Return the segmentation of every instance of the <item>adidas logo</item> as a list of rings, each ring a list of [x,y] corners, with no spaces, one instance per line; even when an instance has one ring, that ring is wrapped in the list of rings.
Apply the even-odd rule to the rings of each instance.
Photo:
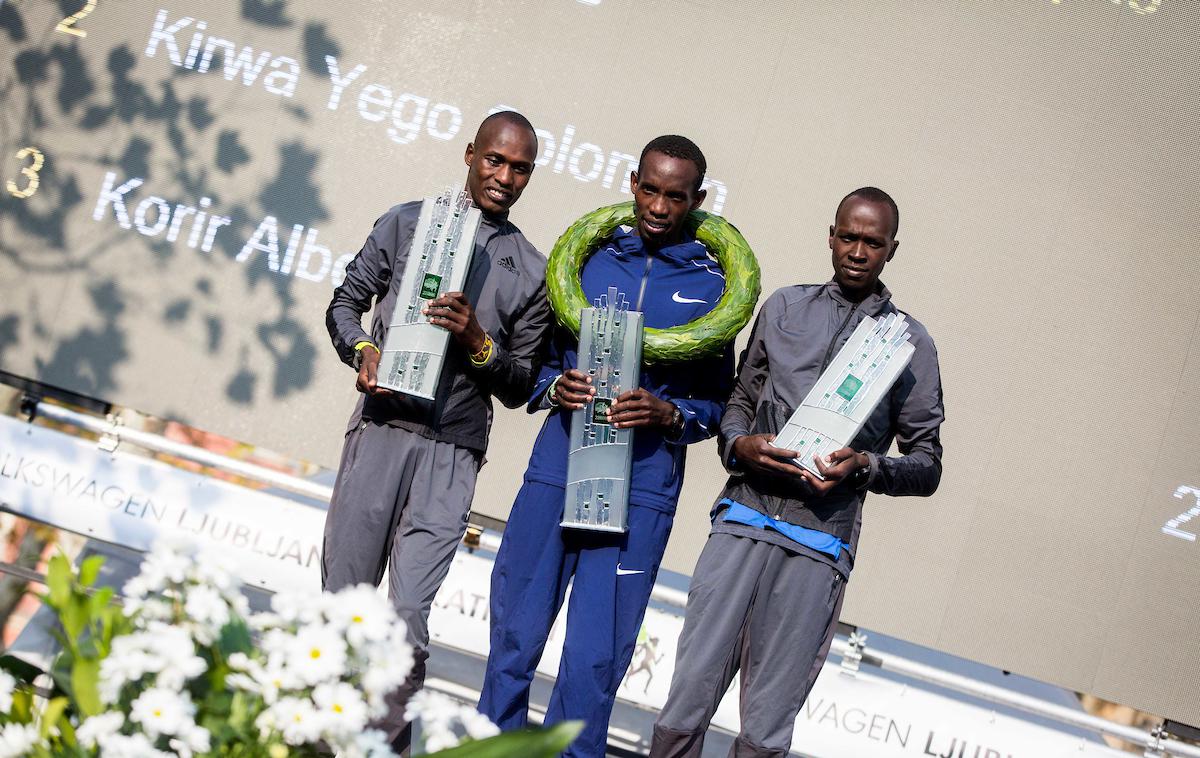
[[[497,265],[514,274],[518,273],[512,256],[505,256],[497,261]]]

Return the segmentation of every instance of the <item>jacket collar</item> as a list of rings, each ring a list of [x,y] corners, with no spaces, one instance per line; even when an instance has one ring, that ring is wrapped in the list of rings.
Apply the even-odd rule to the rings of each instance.
[[[653,252],[653,256],[679,264],[685,264],[690,261],[708,258],[707,250],[703,244],[691,238],[686,238],[682,241],[676,244],[659,248]],[[640,236],[624,227],[619,227],[613,232],[612,243],[620,255],[646,255],[647,251]]]
[[[892,296],[890,291],[883,282],[879,281],[876,286],[876,290],[861,301],[858,306],[863,312],[873,315],[882,312],[889,304]],[[851,306],[855,304],[846,298],[836,280],[831,280],[825,284],[825,290],[830,297],[837,302],[846,306]]]

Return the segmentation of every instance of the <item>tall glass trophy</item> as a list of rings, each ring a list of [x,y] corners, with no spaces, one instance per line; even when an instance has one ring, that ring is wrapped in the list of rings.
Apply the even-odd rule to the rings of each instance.
[[[427,302],[445,292],[462,290],[469,268],[481,215],[473,206],[468,192],[453,188],[436,197],[426,198],[423,203],[402,277],[395,306],[387,332],[379,367],[378,386],[426,399],[434,399],[450,335],[445,329],[432,325],[422,311]]]
[[[607,295],[597,299],[594,307],[581,309],[578,355],[578,368],[590,377],[596,393],[582,408],[572,412],[566,493],[562,527],[615,532],[626,532],[632,453],[632,429],[614,429],[607,420],[607,410],[621,393],[639,386],[644,314],[630,310],[626,296],[610,286]]]
[[[915,348],[908,340],[907,323],[903,314],[891,313],[884,319],[863,318],[858,326],[771,444],[779,448],[796,451],[801,454],[792,461],[823,479],[813,462],[814,456],[822,458],[850,443],[911,360]]]

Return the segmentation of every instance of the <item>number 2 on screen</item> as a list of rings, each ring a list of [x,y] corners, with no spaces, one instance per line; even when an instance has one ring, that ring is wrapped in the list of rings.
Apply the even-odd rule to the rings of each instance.
[[[1194,506],[1166,522],[1161,529],[1163,533],[1192,542],[1197,541],[1197,535],[1193,532],[1189,532],[1179,528],[1184,524],[1200,515],[1200,489],[1184,485],[1177,488],[1174,494],[1174,498],[1183,499],[1190,494],[1195,500]]]
[[[84,6],[81,10],[74,14],[61,20],[56,27],[57,31],[66,33],[85,38],[87,34],[86,30],[74,28],[76,24],[91,13],[96,8],[97,0],[87,0]]]

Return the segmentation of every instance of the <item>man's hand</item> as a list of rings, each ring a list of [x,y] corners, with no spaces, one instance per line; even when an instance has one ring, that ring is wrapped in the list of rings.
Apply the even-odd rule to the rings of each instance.
[[[381,352],[372,345],[366,345],[360,349],[361,363],[356,381],[356,386],[359,391],[369,395],[382,396],[393,394],[391,390],[377,386],[377,372],[381,357]]]
[[[822,496],[826,494],[839,484],[844,479],[865,466],[869,465],[869,459],[865,454],[857,452],[847,446],[831,453],[824,459],[814,456],[814,461],[818,470],[824,478],[823,480],[811,474],[808,470],[803,470],[802,477],[816,496]]]
[[[733,444],[733,455],[738,463],[757,473],[775,476],[794,478],[801,476],[804,469],[788,461],[798,457],[798,452],[775,447],[769,443],[776,437],[772,434],[757,434],[738,437]]]
[[[464,292],[457,291],[445,293],[429,301],[421,312],[429,317],[430,323],[444,328],[452,334],[458,343],[464,347],[470,355],[478,353],[484,348],[487,335],[476,318],[474,310]]]
[[[651,393],[639,388],[623,393],[617,397],[608,410],[608,418],[615,428],[656,427],[667,429],[671,427],[676,408],[674,404],[660,399]]]
[[[595,390],[591,383],[591,378],[578,369],[569,369],[555,382],[553,401],[566,410],[576,410],[582,408],[589,398],[595,394]]]

